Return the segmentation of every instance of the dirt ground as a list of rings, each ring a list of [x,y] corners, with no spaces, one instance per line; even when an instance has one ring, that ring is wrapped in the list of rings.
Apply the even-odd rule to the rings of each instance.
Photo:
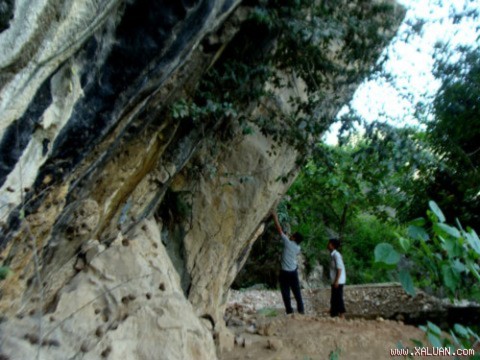
[[[397,358],[401,359],[406,357],[392,355],[390,351],[395,351],[400,343],[414,351],[414,346],[411,339],[416,339],[427,343],[423,331],[413,326],[403,324],[401,321],[393,321],[380,318],[374,320],[358,319],[343,319],[333,318],[320,314],[308,315],[309,303],[306,304],[307,315],[285,315],[280,297],[277,293],[268,291],[255,291],[251,292],[236,293],[230,301],[225,317],[228,327],[235,335],[235,347],[230,351],[224,351],[220,356],[220,360],[240,360],[247,359],[280,360],[369,359],[388,359]],[[421,359],[432,358],[431,356],[414,356],[413,359]],[[439,356],[432,356],[437,359],[453,359],[453,357]],[[435,350],[429,348],[430,354]]]
[[[224,360],[256,359],[273,360],[311,360],[335,358],[333,354],[338,353],[337,359],[391,359],[390,349],[395,349],[400,341],[406,346],[413,347],[410,338],[423,339],[424,333],[420,330],[412,326],[408,326],[391,321],[353,320],[337,320],[325,318],[290,316],[277,319],[273,318],[266,321],[268,330],[263,335],[240,331],[237,337],[237,342],[242,336],[247,345],[237,344],[232,351],[223,353],[219,359]]]

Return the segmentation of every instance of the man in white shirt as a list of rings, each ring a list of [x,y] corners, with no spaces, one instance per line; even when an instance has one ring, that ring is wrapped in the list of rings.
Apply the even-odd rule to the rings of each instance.
[[[278,219],[275,210],[272,214],[276,228],[281,238],[283,244],[283,248],[281,260],[281,269],[279,278],[280,288],[287,315],[293,313],[293,309],[291,305],[290,290],[293,292],[297,305],[297,309],[300,314],[304,314],[304,307],[300,289],[300,285],[298,273],[297,255],[300,253],[301,249],[299,245],[303,240],[303,236],[299,233],[292,234],[290,238],[284,233]]]
[[[343,288],[346,281],[346,274],[345,267],[342,256],[338,250],[340,246],[340,241],[334,238],[329,240],[327,247],[331,254],[330,272],[331,286],[330,315],[333,317],[339,316],[339,317],[343,318],[346,311],[343,298]]]

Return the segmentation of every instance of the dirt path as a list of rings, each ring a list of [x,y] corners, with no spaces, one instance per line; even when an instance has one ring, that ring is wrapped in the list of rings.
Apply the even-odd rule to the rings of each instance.
[[[417,339],[426,342],[424,338],[424,332],[414,326],[406,325],[399,321],[391,321],[380,318],[375,320],[355,319],[333,319],[324,315],[308,316],[309,302],[307,301],[307,315],[284,315],[282,302],[278,292],[270,291],[250,291],[242,293],[236,291],[231,298],[226,314],[226,319],[229,329],[236,335],[236,344],[232,351],[225,352],[220,356],[221,360],[247,359],[282,360],[366,359],[391,359],[396,357],[390,354],[390,349],[396,349],[399,343],[414,349],[411,339]],[[414,359],[432,358],[432,356],[415,356]],[[439,359],[453,359],[453,357],[434,356]],[[405,357],[397,356],[400,360]]]
[[[237,336],[237,344],[232,351],[224,353],[219,359],[224,360],[256,359],[273,360],[321,360],[328,359],[336,353],[338,354],[338,359],[391,359],[390,349],[395,349],[400,340],[404,345],[414,346],[409,339],[413,338],[422,339],[424,335],[422,331],[412,326],[408,326],[391,321],[353,320],[339,320],[324,318],[290,316],[276,319],[267,319],[260,327],[260,334],[252,334],[247,331],[238,331]]]

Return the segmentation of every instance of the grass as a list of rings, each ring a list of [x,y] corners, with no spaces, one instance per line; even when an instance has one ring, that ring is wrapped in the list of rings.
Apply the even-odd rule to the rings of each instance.
[[[263,308],[258,310],[257,312],[258,314],[269,318],[278,316],[279,314],[278,310],[274,308],[266,307],[268,308]]]

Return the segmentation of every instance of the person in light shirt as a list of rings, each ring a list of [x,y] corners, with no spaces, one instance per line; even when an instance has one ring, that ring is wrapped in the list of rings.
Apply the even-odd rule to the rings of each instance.
[[[304,315],[304,306],[300,288],[300,284],[299,280],[298,271],[297,257],[301,250],[300,244],[303,240],[303,236],[297,232],[291,235],[290,237],[285,234],[279,222],[278,217],[274,210],[272,214],[275,226],[280,236],[283,246],[281,261],[281,269],[279,279],[281,293],[287,314],[293,313],[293,309],[291,304],[290,289],[293,293],[297,304],[297,312]]]
[[[346,274],[345,267],[342,256],[338,250],[340,247],[340,240],[333,238],[329,240],[327,247],[331,254],[330,272],[331,286],[330,315],[333,317],[337,316],[343,318],[346,311],[345,308],[343,296],[343,288],[346,281]]]

